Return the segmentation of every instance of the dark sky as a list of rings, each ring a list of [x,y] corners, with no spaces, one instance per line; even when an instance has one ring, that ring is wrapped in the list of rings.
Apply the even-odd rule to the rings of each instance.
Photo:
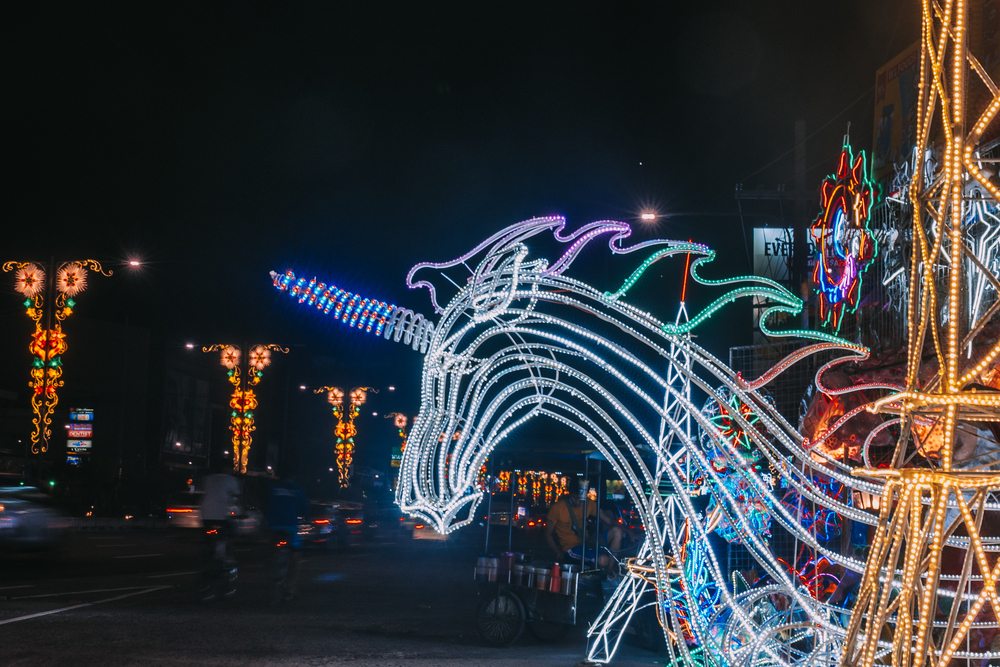
[[[34,4],[5,17],[3,31],[7,183],[2,258],[141,257],[149,263],[140,276],[121,275],[93,286],[80,307],[92,315],[116,312],[167,334],[202,341],[245,336],[307,345],[313,351],[344,358],[345,381],[417,384],[415,355],[329,327],[272,292],[267,271],[295,266],[348,287],[428,311],[426,296],[405,289],[404,273],[415,261],[451,258],[501,226],[538,214],[563,213],[575,224],[606,217],[633,220],[645,204],[672,215],[659,224],[660,235],[693,238],[717,246],[734,273],[746,263],[733,194],[736,182],[763,188],[791,182],[794,121],[807,121],[809,184],[832,168],[847,121],[853,122],[856,144],[869,145],[875,69],[918,37],[916,0],[770,1],[765,2],[441,3],[247,2]],[[13,295],[0,306],[4,350],[23,344],[22,311]],[[378,377],[360,379],[370,361]]]

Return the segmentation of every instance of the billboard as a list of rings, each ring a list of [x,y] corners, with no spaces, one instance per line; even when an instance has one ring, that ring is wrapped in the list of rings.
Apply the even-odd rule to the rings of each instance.
[[[975,0],[969,4],[970,21],[969,46],[971,51],[994,84],[1000,85],[1000,32],[997,28],[1000,24],[1000,0]],[[969,96],[966,106],[975,119],[992,101],[994,93],[988,89],[976,75],[972,74],[969,78]],[[993,140],[1000,139],[1000,118],[994,118],[984,133],[982,143],[987,144]]]
[[[915,42],[877,70],[874,101],[873,148],[874,180],[886,186],[893,176],[893,165],[909,160],[915,141],[920,50],[919,42]],[[1000,19],[1000,0],[972,0],[969,4],[969,28],[968,45],[972,54],[994,83],[1000,85]],[[967,123],[970,127],[991,102],[994,94],[973,70],[967,76],[967,97],[965,106],[968,112]],[[982,137],[983,145],[1000,138],[1000,118],[994,118]],[[931,143],[938,143],[941,130],[939,125],[932,130]]]
[[[94,410],[87,408],[69,408],[69,420],[65,426],[67,434],[66,453],[66,461],[68,465],[79,466],[91,452],[93,444],[93,432]]]
[[[876,182],[884,185],[890,181],[894,173],[893,166],[908,160],[916,139],[917,101],[917,88],[919,80],[919,42],[915,42],[887,63],[877,70],[874,100],[873,146],[873,175]]]
[[[71,408],[69,412],[69,418],[70,422],[93,422],[93,409],[79,408]]]
[[[93,436],[93,427],[91,423],[71,423],[67,425],[67,438],[72,440],[75,439],[91,439]]]
[[[779,281],[789,280],[793,249],[793,230],[789,228],[753,228],[753,274]]]

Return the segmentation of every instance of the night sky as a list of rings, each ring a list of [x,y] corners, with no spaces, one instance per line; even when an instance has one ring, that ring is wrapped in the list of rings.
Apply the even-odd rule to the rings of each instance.
[[[794,121],[806,120],[808,184],[832,169],[848,121],[857,146],[869,147],[875,69],[917,38],[919,20],[915,0],[778,1],[763,2],[621,3],[255,3],[243,2],[36,4],[5,17],[3,32],[7,179],[2,258],[142,257],[145,270],[95,284],[82,300],[81,313],[139,323],[178,341],[249,338],[304,345],[299,353],[335,358],[339,383],[399,384],[415,407],[419,357],[398,346],[350,334],[293,304],[270,287],[268,270],[290,268],[427,312],[427,295],[406,290],[404,273],[416,261],[450,259],[502,226],[536,215],[562,213],[575,225],[601,218],[632,220],[648,205],[669,216],[636,236],[691,237],[720,248],[720,262],[734,273],[748,268],[733,193],[736,182],[755,189],[792,182]],[[27,324],[14,294],[0,304],[0,342],[6,350],[23,349]],[[664,282],[663,303],[644,304],[666,318],[676,308],[675,280]],[[744,342],[742,325],[716,343]],[[621,278],[630,267],[620,266],[595,281]]]

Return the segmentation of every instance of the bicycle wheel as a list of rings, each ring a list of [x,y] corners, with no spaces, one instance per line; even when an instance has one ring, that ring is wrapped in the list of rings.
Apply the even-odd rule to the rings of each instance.
[[[478,635],[486,642],[495,646],[508,646],[520,637],[525,627],[525,611],[523,605],[517,596],[507,591],[502,591],[485,600],[480,604],[476,614],[476,627]]]

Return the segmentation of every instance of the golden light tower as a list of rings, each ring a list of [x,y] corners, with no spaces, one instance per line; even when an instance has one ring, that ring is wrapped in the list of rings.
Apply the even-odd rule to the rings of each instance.
[[[53,414],[59,400],[58,389],[64,386],[62,356],[69,348],[61,324],[73,313],[76,306],[75,298],[86,289],[88,269],[106,277],[112,275],[111,271],[105,271],[98,260],[84,259],[49,264],[27,261],[8,261],[1,266],[4,272],[14,272],[15,291],[25,297],[23,303],[27,315],[35,324],[28,350],[33,356],[29,385],[32,390],[31,400],[33,430],[30,435],[30,448],[33,455],[47,452],[52,433],[51,428]]]
[[[257,344],[249,347],[246,363],[243,363],[242,347],[236,345],[220,343],[201,348],[203,352],[221,351],[220,364],[227,369],[227,378],[233,389],[230,400],[231,415],[230,424],[234,471],[245,475],[247,471],[249,453],[252,443],[252,434],[256,430],[255,415],[259,402],[254,389],[261,381],[264,369],[271,364],[271,352],[278,352],[287,354],[289,350],[276,344]]]
[[[977,315],[967,306],[963,289],[976,276],[997,285],[997,279],[970,249],[970,206],[997,203],[1000,192],[977,154],[984,133],[1000,109],[1000,91],[970,47],[970,0],[923,1],[915,163],[909,194],[913,207],[913,239],[909,280],[907,373],[904,391],[877,401],[872,410],[899,416],[901,432],[890,468],[858,470],[858,474],[882,478],[885,484],[879,516],[859,594],[848,628],[842,661],[844,665],[946,666],[969,642],[974,623],[996,623],[1000,610],[997,583],[1000,561],[996,550],[984,548],[983,525],[989,494],[1000,489],[1000,472],[967,456],[978,430],[1000,420],[1000,395],[983,377],[1000,359],[1000,341],[983,337],[984,326],[1000,311],[1000,299]],[[998,26],[978,26],[990,32]],[[973,109],[969,100],[982,100]]]

